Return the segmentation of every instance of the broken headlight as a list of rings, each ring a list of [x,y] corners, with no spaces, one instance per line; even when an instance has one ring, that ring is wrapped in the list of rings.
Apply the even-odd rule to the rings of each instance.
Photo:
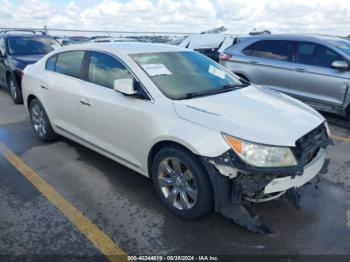
[[[260,167],[282,167],[293,166],[297,165],[296,160],[292,152],[289,147],[284,147],[268,146],[245,141],[225,134],[222,135],[228,144],[241,159],[247,163],[253,166]]]

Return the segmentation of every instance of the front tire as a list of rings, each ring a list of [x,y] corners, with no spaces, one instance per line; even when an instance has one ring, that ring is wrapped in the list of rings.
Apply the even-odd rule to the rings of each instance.
[[[29,109],[30,111],[30,117],[32,126],[35,133],[40,140],[45,142],[50,141],[56,138],[57,138],[57,134],[53,131],[52,127],[45,111],[42,105],[39,100],[35,98],[31,101]]]
[[[12,75],[10,75],[8,82],[9,91],[14,103],[17,104],[21,104],[23,103],[23,99],[22,92],[14,76]]]
[[[155,156],[152,166],[152,180],[157,193],[162,202],[169,210],[183,218],[190,219],[198,218],[208,212],[212,208],[213,196],[210,181],[205,170],[195,155],[188,151],[178,146],[172,146],[161,149]]]

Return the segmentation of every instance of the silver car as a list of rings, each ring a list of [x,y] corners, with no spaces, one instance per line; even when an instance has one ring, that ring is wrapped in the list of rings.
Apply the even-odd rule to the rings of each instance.
[[[235,44],[224,51],[220,57],[220,63],[242,78],[251,82],[268,87],[295,97],[303,101],[318,110],[343,115],[349,114],[350,106],[350,93],[349,89],[350,79],[350,41],[337,37],[314,35],[262,35],[264,36],[246,37],[238,38]]]

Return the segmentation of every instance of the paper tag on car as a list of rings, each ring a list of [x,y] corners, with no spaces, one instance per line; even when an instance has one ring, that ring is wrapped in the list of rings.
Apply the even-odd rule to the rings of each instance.
[[[210,64],[208,72],[222,79],[225,79],[225,74],[226,76],[225,72],[211,65]]]
[[[152,76],[167,75],[171,75],[171,73],[166,67],[164,64],[143,64],[142,66],[145,71],[146,71],[149,76],[154,77]]]

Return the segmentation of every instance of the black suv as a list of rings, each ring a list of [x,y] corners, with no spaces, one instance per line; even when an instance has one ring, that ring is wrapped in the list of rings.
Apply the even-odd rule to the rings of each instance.
[[[8,87],[14,103],[19,104],[23,102],[22,96],[21,83],[24,68],[28,65],[36,62],[43,56],[53,50],[55,46],[61,46],[58,42],[51,37],[42,32],[32,31],[27,31],[23,32],[21,31],[12,30],[8,31],[0,31],[0,87]]]

